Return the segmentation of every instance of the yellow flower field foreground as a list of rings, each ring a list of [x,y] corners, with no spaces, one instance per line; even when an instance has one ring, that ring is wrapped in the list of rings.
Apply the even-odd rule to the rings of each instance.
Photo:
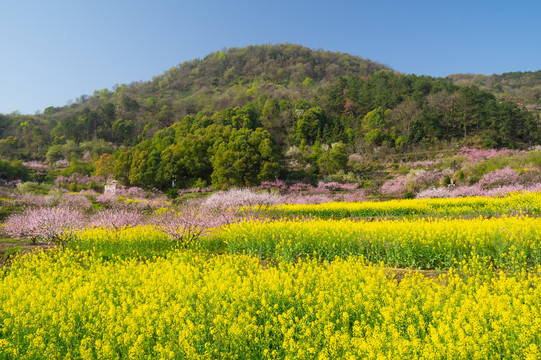
[[[93,254],[105,257],[139,257],[148,258],[155,255],[164,254],[179,247],[177,242],[171,241],[166,233],[161,231],[159,227],[150,225],[141,225],[132,227],[125,227],[117,229],[113,229],[104,227],[92,228],[85,228],[69,235],[70,239],[67,243],[67,247],[83,251],[91,251]]]
[[[357,257],[325,263],[314,260],[286,263],[264,270],[255,257],[229,255],[210,257],[190,252],[180,252],[144,263],[134,260],[105,262],[87,253],[77,253],[69,250],[43,253],[16,261],[11,268],[0,273],[0,358],[5,359],[234,359],[359,359],[456,359],[539,358],[541,342],[541,280],[540,275],[522,272],[513,277],[482,271],[459,276],[454,271],[436,281],[414,273],[397,282],[386,269],[367,264]]]
[[[350,217],[416,216],[421,215],[462,215],[483,214],[487,215],[502,214],[510,214],[535,213],[541,211],[541,193],[517,193],[501,197],[471,197],[444,199],[429,199],[393,200],[381,202],[336,202],[317,204],[288,204],[276,206],[265,210],[270,213],[289,216],[314,216],[339,218]]]
[[[387,266],[410,267],[421,269],[439,269],[453,267],[457,262],[474,256],[489,257],[496,267],[511,270],[541,265],[541,218],[515,217],[462,219],[450,218],[390,220],[382,221],[324,220],[320,219],[263,221],[247,221],[232,225],[216,235],[227,244],[228,251],[232,253],[250,253],[265,258],[271,258],[292,261],[300,257],[310,256],[330,260],[336,256],[345,257],[352,255],[361,255],[370,261],[378,263],[382,260]]]

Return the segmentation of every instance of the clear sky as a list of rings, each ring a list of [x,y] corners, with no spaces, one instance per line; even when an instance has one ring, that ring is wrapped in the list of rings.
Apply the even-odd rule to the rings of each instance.
[[[0,113],[10,113],[16,110],[26,114],[32,114],[49,106],[63,106],[70,99],[118,84],[141,80],[145,81],[186,60],[203,57],[209,53],[227,47],[239,47],[258,44],[294,43],[312,48],[353,54],[385,64],[400,72],[436,76],[443,76],[456,73],[494,73],[541,70],[541,2],[534,0],[500,1],[464,0],[373,0],[296,1],[218,0],[214,1],[152,0],[96,0],[90,1],[68,0],[2,0],[0,6]]]

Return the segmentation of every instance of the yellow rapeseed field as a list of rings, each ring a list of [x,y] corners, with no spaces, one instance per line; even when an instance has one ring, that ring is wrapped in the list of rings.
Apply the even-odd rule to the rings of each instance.
[[[437,215],[506,214],[536,213],[541,210],[541,193],[531,192],[533,193],[516,193],[500,197],[471,197],[444,199],[417,199],[393,200],[381,202],[334,202],[318,204],[286,204],[276,206],[267,210],[267,212],[284,215],[333,217],[337,218],[350,217],[374,217],[397,216]]]
[[[388,266],[411,267],[424,269],[449,268],[464,259],[468,259],[476,255],[492,259],[496,267],[514,270],[541,264],[541,219],[524,216],[511,217],[463,219],[449,218],[364,221],[321,219],[262,221],[241,222],[230,226],[217,235],[227,244],[230,253],[252,253],[264,258],[275,258],[291,261],[299,257],[314,256],[330,260],[337,256],[362,255],[367,259],[374,262],[384,261]]]
[[[482,270],[483,265],[478,261],[479,268],[460,275],[453,271],[438,280],[433,280],[411,273],[399,282],[384,268],[368,264],[358,257],[325,262],[314,260],[280,263],[278,267],[262,268],[257,258],[240,255],[209,256],[192,252],[175,252],[168,257],[142,262],[135,260],[103,261],[89,253],[66,250],[26,256],[0,275],[0,358],[7,359],[312,359],[490,359],[508,358],[535,359],[540,357],[541,309],[541,278],[535,273],[520,272],[512,276]]]
[[[179,247],[159,226],[139,226],[116,229],[90,228],[68,233],[67,246],[17,257],[9,267],[0,268],[0,359],[406,359],[541,359],[541,218],[528,215],[536,212],[539,194],[498,198],[419,201],[360,204],[338,203],[316,206],[324,216],[376,216],[374,211],[383,216],[411,216],[403,219],[368,221],[310,218],[246,221],[216,229],[186,250]],[[396,277],[394,267],[443,270],[437,279],[414,271]],[[439,217],[445,214],[471,214],[508,213],[503,217],[462,219]],[[281,215],[298,215],[311,207],[287,205]],[[204,250],[213,248],[230,253],[221,255]],[[411,214],[432,214],[436,217],[417,218]],[[373,210],[358,210],[365,206]]]

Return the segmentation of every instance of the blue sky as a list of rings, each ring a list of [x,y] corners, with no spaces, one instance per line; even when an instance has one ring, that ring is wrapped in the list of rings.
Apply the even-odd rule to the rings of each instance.
[[[63,106],[70,99],[118,84],[141,80],[145,81],[186,60],[203,57],[213,51],[228,47],[289,42],[313,48],[353,54],[385,64],[400,72],[438,76],[460,73],[494,73],[541,70],[541,2],[519,0],[513,1],[438,1],[392,0],[362,1],[234,1],[98,0],[90,1],[56,0],[4,0],[0,4],[0,114],[17,110],[23,113],[32,114],[49,106]]]

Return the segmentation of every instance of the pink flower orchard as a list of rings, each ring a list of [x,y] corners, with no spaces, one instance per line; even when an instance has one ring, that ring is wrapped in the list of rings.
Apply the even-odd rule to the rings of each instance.
[[[218,228],[231,223],[236,220],[234,214],[226,211],[221,214],[217,214],[215,210],[204,206],[198,206],[195,204],[190,204],[176,211],[169,211],[153,219],[152,223],[157,226],[163,231],[167,233],[171,240],[179,243],[185,248],[196,242],[199,237],[205,235],[214,228]]]
[[[139,225],[143,223],[143,215],[139,212],[120,210],[107,209],[98,212],[91,218],[90,223],[92,226],[101,227],[108,227],[117,229],[128,226],[134,226]]]
[[[10,236],[19,239],[29,239],[34,243],[38,242],[54,243],[62,245],[69,237],[72,231],[84,225],[84,219],[81,212],[67,208],[58,207],[56,208],[50,208],[30,209],[21,214],[16,214],[12,215],[6,220],[5,227],[5,232]]]
[[[483,175],[478,184],[481,188],[486,189],[503,186],[511,186],[520,183],[521,178],[519,174],[514,170],[510,166],[505,167],[505,168],[493,171],[489,173]]]
[[[265,192],[261,193],[257,193],[247,188],[243,189],[232,188],[231,190],[216,192],[208,197],[203,204],[203,206],[209,209],[222,210],[226,210],[228,209],[243,212],[243,207],[254,208],[257,210],[275,205],[281,202],[279,196]]]

